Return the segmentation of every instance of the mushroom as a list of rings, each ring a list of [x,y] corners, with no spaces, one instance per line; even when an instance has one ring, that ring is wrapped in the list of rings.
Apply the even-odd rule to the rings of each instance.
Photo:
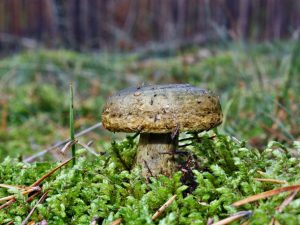
[[[140,132],[136,164],[141,167],[143,176],[147,178],[151,176],[156,176],[160,174],[171,176],[178,168],[174,155],[178,145],[178,136],[179,132],[189,131],[198,132],[211,129],[222,123],[222,113],[219,98],[211,92],[193,86],[188,84],[171,84],[169,85],[156,85],[125,89],[120,91],[109,97],[103,110],[102,119],[103,126],[107,129],[114,132]]]

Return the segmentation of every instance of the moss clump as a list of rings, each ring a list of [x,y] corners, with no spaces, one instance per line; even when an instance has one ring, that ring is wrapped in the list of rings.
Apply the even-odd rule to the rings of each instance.
[[[189,187],[181,182],[182,177],[185,176],[184,171],[177,172],[172,178],[162,177],[152,178],[149,184],[139,175],[140,171],[136,168],[130,171],[126,170],[128,166],[133,164],[136,148],[136,142],[130,137],[119,143],[114,143],[106,153],[92,160],[88,160],[84,155],[84,150],[78,150],[79,158],[77,163],[73,168],[69,164],[44,181],[42,187],[44,191],[49,190],[48,198],[38,206],[31,218],[34,222],[44,219],[50,224],[89,224],[94,217],[98,217],[101,224],[108,224],[118,218],[123,218],[123,224],[206,224],[209,217],[217,221],[241,210],[253,210],[253,214],[250,220],[250,224],[267,224],[273,216],[282,224],[299,224],[300,218],[299,195],[286,207],[282,213],[276,213],[275,209],[283,201],[287,194],[282,194],[241,207],[237,209],[231,206],[232,203],[254,194],[280,187],[283,184],[260,182],[253,179],[262,176],[256,171],[264,171],[263,177],[284,180],[293,185],[300,181],[300,153],[299,142],[295,142],[294,147],[288,148],[276,142],[271,142],[264,151],[260,152],[254,149],[245,148],[245,143],[240,143],[229,136],[219,135],[212,139],[205,133],[200,139],[195,139],[192,144],[187,150],[195,162],[191,167],[197,184],[192,192],[186,193]],[[56,165],[55,163],[42,163],[24,164],[8,158],[0,164],[0,183],[28,186]],[[24,197],[16,193],[17,201],[13,205],[0,211],[0,224],[13,221],[18,225],[27,216],[31,208],[36,204],[38,197],[31,203],[26,203]],[[174,194],[178,194],[176,200],[157,221],[153,222],[150,217],[162,204]],[[0,189],[0,197],[6,196],[17,191],[10,189]]]

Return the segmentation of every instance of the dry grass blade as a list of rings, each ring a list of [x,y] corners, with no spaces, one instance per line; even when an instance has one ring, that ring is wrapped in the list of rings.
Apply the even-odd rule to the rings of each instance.
[[[112,225],[118,225],[122,222],[122,218],[119,218],[117,219],[111,223],[109,224]]]
[[[68,149],[76,143],[75,141],[70,141],[68,142],[64,145],[64,147],[59,151],[64,154]]]
[[[0,187],[10,189],[14,188],[20,190],[26,190],[31,188],[29,187],[25,187],[12,185],[2,184],[0,184]]]
[[[62,163],[58,166],[56,167],[52,170],[46,174],[41,177],[41,178],[31,185],[31,187],[36,186],[37,186],[44,180],[48,177],[50,176],[59,169],[65,165],[73,159],[71,158]]]
[[[46,191],[41,197],[36,204],[31,210],[28,215],[23,221],[21,224],[22,225],[26,225],[26,224],[35,210],[38,204],[39,204],[44,201],[48,194],[48,191]]]
[[[263,178],[254,178],[254,180],[258,181],[267,182],[281,184],[287,184],[287,182],[285,181],[275,179]]]
[[[22,191],[21,194],[24,195],[32,192],[41,190],[40,187],[36,186],[33,187],[25,191]],[[4,201],[8,201],[14,199],[15,197],[15,195],[9,195],[11,196],[4,197],[0,199],[0,202]]]
[[[61,141],[48,148],[41,151],[36,154],[25,159],[24,162],[31,162],[37,158],[42,156],[50,151],[51,151],[65,144],[70,141],[72,140],[68,139],[67,140]],[[94,125],[76,134],[75,133],[75,138],[77,138],[86,134],[98,128],[102,127],[102,123],[98,123]]]
[[[271,225],[280,225],[279,221],[277,220],[273,217],[270,223],[268,224]]]
[[[1,210],[9,206],[17,200],[14,198],[12,199],[0,206],[0,210]]]
[[[281,213],[286,206],[292,201],[299,191],[300,190],[295,190],[297,191],[293,191],[282,203],[276,210],[277,212]]]
[[[166,209],[170,206],[177,196],[176,194],[174,195],[165,203],[158,209],[152,217],[152,220],[156,220]]]
[[[257,194],[244,199],[236,202],[232,204],[232,206],[237,207],[251,202],[266,198],[270,197],[274,195],[276,195],[283,192],[290,191],[295,191],[300,190],[300,184],[296,184],[298,185],[293,185],[284,187],[277,189],[272,190],[260,193],[261,194]]]
[[[86,144],[82,143],[78,141],[77,143],[87,150],[87,151],[96,156],[99,156],[99,154],[97,153],[90,147]]]
[[[34,200],[35,197],[40,194],[42,190],[38,191],[37,191],[30,195],[31,196],[27,198],[26,202],[28,202],[28,203]]]
[[[15,202],[17,200],[14,198],[12,199],[0,206],[0,210],[1,210],[9,206]],[[36,196],[40,194],[41,190],[35,192],[25,201],[27,202],[31,202]]]
[[[252,211],[241,211],[229,217],[217,222],[212,224],[213,225],[225,225],[230,223],[234,221],[242,218],[251,216],[252,215]]]
[[[37,186],[41,183],[41,182],[51,175],[63,166],[67,164],[68,162],[72,160],[72,158],[71,158],[62,163],[58,166],[56,167],[52,170],[43,176],[29,187],[27,190],[21,192],[23,196],[24,195],[35,191],[40,192],[41,190],[41,188]],[[9,201],[4,204],[0,206],[0,210],[10,205],[16,201],[15,196],[13,195],[11,195],[0,199],[0,203],[2,201]],[[33,199],[31,198],[26,199],[29,201],[30,201]]]
[[[258,173],[263,176],[267,175],[266,174],[265,172],[258,170],[257,169],[257,173]]]

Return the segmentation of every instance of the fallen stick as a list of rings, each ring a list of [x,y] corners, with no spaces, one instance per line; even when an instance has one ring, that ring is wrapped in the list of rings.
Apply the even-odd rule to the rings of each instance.
[[[31,216],[35,210],[38,204],[39,204],[43,201],[44,201],[48,194],[48,191],[46,191],[41,197],[35,205],[31,210],[28,215],[23,221],[21,224],[22,225],[26,225]]]
[[[166,202],[155,212],[151,219],[154,220],[156,220],[166,209],[170,206],[177,196],[176,194],[174,195]]]
[[[40,179],[33,183],[30,187],[37,186],[44,180],[48,177],[50,176],[59,169],[63,166],[65,165],[73,159],[74,158],[71,158],[62,163],[46,174],[41,177]]]
[[[35,159],[42,156],[50,151],[51,151],[65,144],[70,141],[72,141],[69,139],[65,139],[67,140],[61,141],[59,142],[50,147],[43,150],[34,155],[31,156],[23,160],[23,162],[27,162],[27,163],[31,162]],[[75,133],[75,138],[77,138],[86,134],[96,129],[101,127],[102,125],[102,123],[98,123],[94,125],[76,134]]]
[[[298,190],[291,192],[291,194],[276,208],[276,212],[281,213],[286,206],[292,201],[297,194],[299,190]],[[280,225],[278,221],[276,220],[274,216],[273,216],[269,224],[270,225],[278,225],[278,224]]]
[[[22,191],[21,194],[23,195],[28,194],[35,191],[39,191],[41,188],[37,186],[35,186],[25,191]],[[6,197],[0,198],[0,202],[4,201],[8,201],[14,199],[15,197],[15,195],[11,195]]]
[[[118,225],[122,222],[122,218],[119,218],[115,220],[111,223],[109,224],[112,225]]]
[[[14,198],[12,199],[0,206],[0,210],[1,210],[7,207],[15,202],[17,200]]]
[[[285,181],[273,179],[267,178],[255,178],[253,179],[257,181],[268,182],[280,184],[287,184],[287,182]]]
[[[34,191],[41,191],[41,188],[37,186],[41,183],[41,182],[51,175],[63,166],[65,165],[73,159],[71,158],[62,163],[46,174],[44,175],[30,186],[29,189],[22,192],[20,192],[24,195]],[[0,206],[0,210],[10,205],[16,201],[15,196],[16,195],[11,195],[0,199],[0,203],[2,201],[9,201],[4,204]]]
[[[229,217],[212,224],[213,225],[225,225],[230,223],[241,218],[248,217],[252,215],[252,211],[241,211],[237,213],[236,213]]]
[[[300,190],[298,190],[291,192],[291,193],[281,204],[281,205],[276,208],[276,211],[280,213],[281,213],[286,206],[292,201],[299,191]]]
[[[294,185],[283,187],[281,188],[268,191],[248,197],[244,199],[233,203],[232,206],[237,207],[248,203],[262,199],[276,195],[283,192],[289,191],[293,191],[300,190],[300,184],[296,184],[298,185]]]
[[[13,189],[14,188],[20,190],[25,190],[31,188],[29,187],[25,187],[10,185],[4,184],[0,184],[1,189],[2,188]]]

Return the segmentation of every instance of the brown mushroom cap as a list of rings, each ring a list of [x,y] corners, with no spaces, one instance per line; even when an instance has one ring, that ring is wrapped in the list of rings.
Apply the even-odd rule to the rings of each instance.
[[[218,96],[209,91],[204,90],[187,84],[173,84],[169,85],[161,85],[145,86],[137,88],[130,88],[122,90],[111,96],[108,100],[103,110],[102,119],[103,126],[110,131],[119,132],[129,132],[154,133],[168,133],[173,132],[176,128],[180,131],[199,131],[208,130],[221,124],[222,120],[222,112]]]

